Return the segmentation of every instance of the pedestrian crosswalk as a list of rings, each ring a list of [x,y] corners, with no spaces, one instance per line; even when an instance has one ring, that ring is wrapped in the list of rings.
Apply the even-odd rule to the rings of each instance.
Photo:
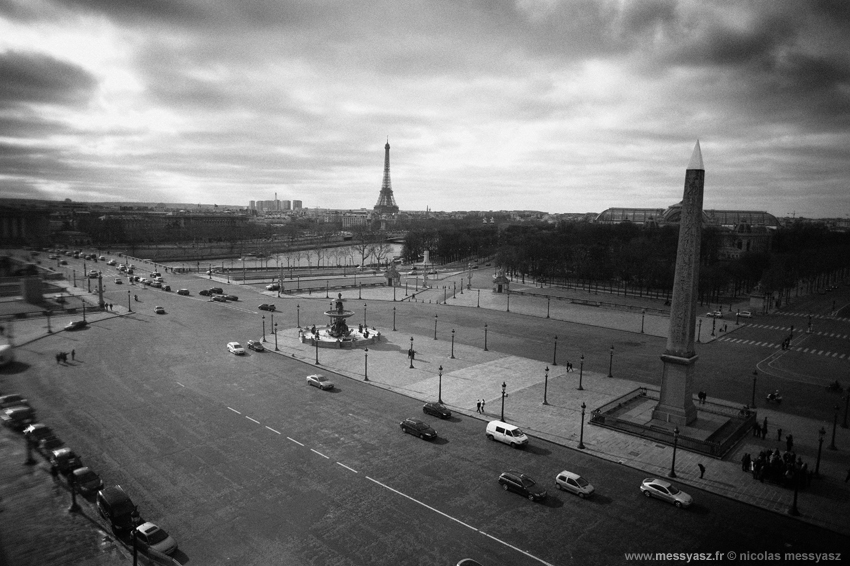
[[[850,322],[850,318],[846,317],[837,317],[832,314],[813,314],[802,312],[794,312],[778,311],[773,314],[791,316],[804,317],[802,318],[822,319],[835,320],[845,322]]]
[[[828,332],[814,331],[806,333],[811,335],[841,339],[850,339],[850,334],[835,332]],[[775,330],[782,330],[787,331],[790,329],[788,325],[778,325],[756,324],[748,324],[744,326],[752,328]],[[805,334],[805,328],[802,327],[794,330]]]
[[[781,345],[775,341],[763,341],[734,338],[726,336],[718,339],[719,342],[727,342],[745,345],[766,347],[780,349]],[[844,353],[830,351],[814,348],[792,347],[788,350],[840,359],[848,358],[848,354]]]

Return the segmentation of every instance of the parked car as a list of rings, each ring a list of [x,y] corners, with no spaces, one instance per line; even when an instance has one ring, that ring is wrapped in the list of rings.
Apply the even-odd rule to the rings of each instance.
[[[99,475],[94,472],[91,468],[84,466],[73,470],[72,474],[76,487],[79,491],[85,495],[91,494],[103,488],[103,482]]]
[[[158,314],[165,314],[165,309],[161,306],[156,306],[155,309],[155,313]]]
[[[21,431],[28,426],[36,421],[35,411],[30,406],[14,406],[6,408],[0,414],[0,418],[5,426],[17,431]]]
[[[280,285],[278,283],[274,283],[266,286],[266,289],[272,291],[276,291],[280,289]]]
[[[88,325],[87,321],[83,320],[75,320],[77,321],[72,321],[65,325],[65,330],[71,331],[80,329],[84,328]]]
[[[316,387],[323,390],[330,390],[334,388],[334,385],[332,381],[328,380],[325,376],[317,374],[307,375],[306,381],[308,385]]]
[[[489,440],[496,440],[510,445],[515,448],[525,447],[528,443],[528,437],[524,434],[522,430],[515,426],[498,420],[495,420],[488,423],[486,429],[486,435]]]
[[[42,423],[33,423],[25,428],[23,431],[24,437],[33,445],[37,445],[40,441],[40,440],[54,435],[53,434],[52,430],[46,425]]]
[[[275,311],[277,307],[273,304],[262,304],[258,306],[259,311],[260,310],[271,311]]]
[[[738,311],[738,316],[742,317],[743,318],[752,318],[753,315],[751,311],[740,311],[739,313]]]
[[[228,350],[232,353],[236,355],[244,355],[245,351],[241,344],[237,342],[231,342],[227,344]]]
[[[210,288],[209,290],[211,294],[223,294],[223,290],[222,288],[214,287],[215,288]]]
[[[593,486],[578,474],[564,470],[558,474],[555,479],[555,484],[558,489],[570,492],[575,494],[582,498],[591,496],[595,491]]]
[[[50,436],[40,439],[37,446],[37,450],[48,458],[52,451],[62,447],[65,443],[55,435],[50,435]]]
[[[706,314],[707,317],[716,318],[722,318],[723,316],[722,312],[718,310],[719,311],[711,311]]]
[[[256,351],[264,351],[265,349],[263,345],[260,341],[252,340],[248,340],[247,343],[247,348]]]
[[[29,406],[28,400],[19,394],[9,394],[0,396],[0,409],[3,409],[14,406]]]
[[[158,552],[170,555],[174,553],[178,548],[176,541],[164,530],[150,522],[146,522],[136,528],[136,532],[137,542],[141,544],[143,549],[152,549]]]
[[[669,482],[665,480],[651,478],[647,478],[642,481],[640,488],[641,492],[648,498],[655,497],[673,504],[679,508],[687,508],[692,504],[693,500],[691,496],[681,491]]]
[[[204,296],[209,296],[210,294],[209,290],[203,289],[199,291],[199,295]]]
[[[188,289],[179,289],[177,292],[178,295],[186,295],[186,296],[190,295],[190,293]]]
[[[117,284],[123,284],[123,280],[120,278],[114,278],[114,283]]]
[[[76,469],[83,467],[81,459],[70,448],[64,447],[53,450],[49,458],[49,461],[52,466],[54,465],[58,468],[59,472],[66,476],[71,474]]]
[[[115,485],[100,490],[97,495],[96,501],[96,505],[100,514],[110,523],[114,531],[119,532],[129,532],[133,527],[133,515],[136,507],[120,485]]]
[[[237,296],[230,294],[226,294],[228,295],[224,295],[224,298],[230,301],[238,301],[238,296]]]
[[[162,288],[162,283],[159,281],[152,281],[149,283],[152,288]]]
[[[401,430],[405,433],[411,434],[425,440],[432,440],[437,438],[437,432],[428,424],[418,419],[408,418],[400,423]]]
[[[169,292],[172,290],[170,286],[171,285],[163,285],[162,288],[163,291]]]
[[[211,298],[212,301],[219,302],[227,302],[227,300],[225,296],[221,295],[213,295]]]
[[[113,259],[111,259],[107,261],[107,265],[113,266],[116,265],[116,261]]]
[[[515,471],[506,471],[501,474],[498,479],[499,483],[505,491],[513,491],[522,495],[533,501],[539,501],[543,500],[548,496],[547,491],[528,475]]]
[[[445,419],[452,417],[452,412],[440,403],[434,402],[428,402],[423,405],[423,412],[430,415]]]

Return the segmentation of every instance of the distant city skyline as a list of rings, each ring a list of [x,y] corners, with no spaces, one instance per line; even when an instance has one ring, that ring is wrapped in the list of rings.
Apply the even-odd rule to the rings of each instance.
[[[400,210],[540,210],[554,213],[599,212],[612,207],[662,208],[680,200],[685,168],[696,139],[701,143],[706,171],[705,208],[763,210],[780,217],[836,218],[850,215],[850,9],[846,2],[795,0],[785,2],[526,0],[498,3],[481,0],[460,3],[238,2],[78,2],[9,0],[0,4],[0,194],[7,197],[86,201],[204,202],[241,206],[279,194],[312,205],[346,209],[373,208],[382,184],[383,146],[390,137],[393,154],[393,191]]]

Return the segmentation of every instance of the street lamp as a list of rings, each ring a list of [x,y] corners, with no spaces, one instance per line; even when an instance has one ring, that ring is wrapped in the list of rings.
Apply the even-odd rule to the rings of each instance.
[[[396,331],[396,307],[393,307],[393,331]]]
[[[642,309],[642,316],[641,329],[641,333],[644,333],[644,327],[645,319],[646,309]]]
[[[814,475],[815,477],[819,477],[819,467],[821,459],[822,446],[826,432],[825,428],[822,426],[818,432],[819,437],[818,440],[819,444],[817,460]]]
[[[133,566],[137,566],[138,555],[137,538],[137,528],[139,524],[140,516],[138,509],[135,505],[131,514],[132,541],[133,547]]]
[[[452,329],[451,336],[451,359],[455,359],[454,352],[454,347],[455,331],[456,330]]]
[[[557,366],[557,343],[558,339],[557,334],[554,338],[553,363],[552,361],[552,366]]]
[[[548,405],[547,397],[548,387],[548,380],[549,368],[547,365],[545,369],[544,390],[544,394],[543,405]]]
[[[438,316],[436,313],[434,317],[435,322],[434,327],[434,340],[437,340],[437,328]]]
[[[500,420],[504,422],[504,400],[507,394],[506,393],[506,384],[503,380],[503,383],[501,387],[501,415]]]
[[[716,319],[717,318],[713,316],[712,319],[712,327],[711,336],[714,337],[715,335]]]
[[[477,292],[477,308],[480,308],[480,289],[478,289]]]
[[[413,343],[414,340],[412,336],[410,339],[410,343],[409,356],[410,364],[409,368],[414,370],[413,361],[414,356]]]
[[[752,396],[751,403],[750,407],[754,409],[756,408],[755,398],[756,389],[756,385],[758,373],[757,369],[754,369],[752,373],[753,377],[753,381]]]
[[[581,414],[580,437],[580,441],[578,445],[578,449],[585,449],[585,445],[583,443],[583,432],[584,418],[586,406],[585,402],[582,402],[581,409]]]
[[[297,310],[297,326],[300,330],[300,304],[297,304],[296,308]]]
[[[315,363],[316,365],[320,365],[319,358],[319,346],[318,331],[314,334],[313,338],[315,347]]]
[[[701,327],[702,319],[698,319],[698,328],[697,343],[700,343],[701,329]]]
[[[68,475],[68,484],[71,492],[72,500],[70,505],[67,511],[70,513],[75,513],[80,511],[80,507],[76,500],[76,484],[75,477],[73,473]]]
[[[547,296],[547,314],[546,319],[550,318],[550,298],[551,297]]]
[[[488,327],[486,323],[485,322],[484,329],[484,351],[488,351],[487,342],[487,337]]]
[[[510,290],[508,287],[507,292],[507,311],[505,312],[510,312]]]
[[[366,317],[367,311],[367,304],[364,303],[364,321],[363,326],[366,327],[367,327]]]
[[[131,293],[128,289],[127,293],[128,297],[128,310],[129,312],[133,312],[131,306]]]
[[[441,396],[441,382],[443,369],[442,365],[440,365],[438,371],[439,380],[438,383],[438,401],[441,405],[443,402]]]
[[[368,376],[368,348],[364,348],[364,381],[369,381]]]
[[[614,346],[612,345],[610,349],[609,368],[609,373],[607,377],[611,378],[612,376],[613,378],[612,371],[613,358],[614,350]]]
[[[829,447],[830,450],[838,450],[835,444],[836,429],[837,425],[838,413],[840,409],[839,405],[834,405],[834,418],[832,435],[831,444]]]
[[[582,384],[583,372],[583,364],[584,358],[583,353],[580,357],[580,380],[578,390],[583,390]]]
[[[278,346],[277,328],[278,324],[276,323],[274,323],[274,327],[273,327],[275,338],[275,351],[279,351]]]
[[[262,334],[262,342],[264,342],[266,341],[265,334],[265,317],[263,314],[262,319],[262,329],[263,327]]]
[[[668,477],[672,478],[676,478],[675,467],[675,462],[679,432],[678,426],[675,426],[673,433],[674,443],[674,447],[670,472],[668,473]]]

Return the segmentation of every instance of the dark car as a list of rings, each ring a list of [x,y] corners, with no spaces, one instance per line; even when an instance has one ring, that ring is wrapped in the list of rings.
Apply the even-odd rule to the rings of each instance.
[[[18,406],[29,406],[28,400],[19,394],[8,394],[6,395],[0,396],[0,409],[4,409],[9,407]]]
[[[513,491],[522,495],[533,501],[540,501],[547,497],[547,491],[529,476],[520,472],[512,471],[506,471],[500,475],[498,481],[505,491]]]
[[[223,296],[225,297],[225,298],[230,301],[238,301],[238,296],[237,296],[229,294]]]
[[[53,436],[53,432],[47,425],[40,423],[35,423],[30,425],[23,430],[24,437],[33,445],[38,445],[41,440],[48,437]]]
[[[260,310],[271,311],[275,311],[277,307],[273,304],[262,304],[258,306],[259,311]]]
[[[227,299],[222,295],[214,295],[210,298],[214,301],[219,302],[227,302]]]
[[[445,419],[452,417],[452,412],[440,403],[434,402],[428,402],[423,405],[423,412],[430,415]]]
[[[203,289],[199,291],[199,295],[204,296],[208,296],[210,295],[210,291],[205,289]]]
[[[77,469],[83,467],[81,459],[70,448],[64,447],[52,451],[49,460],[51,465],[55,465],[58,468],[59,472],[67,476]]]
[[[414,435],[426,440],[432,440],[437,438],[437,432],[429,425],[418,419],[408,418],[400,423],[401,430],[406,433]]]
[[[70,321],[65,327],[64,326],[65,330],[76,330],[84,328],[88,325],[87,321],[83,320]]]
[[[247,348],[256,351],[265,351],[265,349],[263,345],[260,341],[252,340],[248,340],[247,343]]]
[[[223,290],[224,289],[215,287],[216,288],[210,288],[209,291],[212,294],[223,294]]]
[[[40,439],[37,445],[38,451],[42,453],[45,457],[49,457],[53,450],[61,448],[65,443],[55,435],[52,435],[47,437]]]
[[[93,493],[103,488],[103,482],[99,475],[89,468],[87,467],[80,467],[72,471],[73,481],[74,481],[78,490],[85,495]]]
[[[128,532],[133,528],[134,522],[134,512],[137,508],[129,497],[119,485],[115,485],[103,489],[98,492],[96,500],[96,505],[100,513],[105,519],[109,521],[113,529],[117,532]]]
[[[12,429],[18,431],[22,431],[28,426],[36,421],[35,411],[30,406],[15,406],[4,409],[0,416],[0,420],[2,420],[3,424]]]

